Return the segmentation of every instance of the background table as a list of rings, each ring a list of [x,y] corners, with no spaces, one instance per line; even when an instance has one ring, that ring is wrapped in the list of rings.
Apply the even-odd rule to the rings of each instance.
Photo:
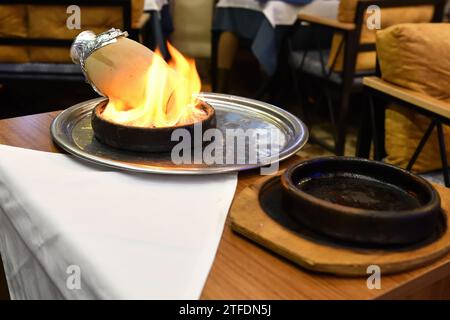
[[[285,36],[292,26],[296,23],[299,12],[303,12],[316,15],[321,15],[329,17],[336,17],[339,1],[337,0],[304,0],[304,4],[292,4],[281,1],[269,1],[263,2],[256,0],[220,0],[216,6],[212,27],[213,33],[213,47],[217,45],[217,41],[221,32],[228,31],[235,33],[239,37],[245,39],[251,42],[251,49],[262,68],[270,77],[276,72],[278,64],[278,55]]]
[[[382,290],[369,290],[366,285],[366,278],[343,278],[327,275],[308,272],[299,267],[232,232],[227,221],[212,269],[210,273],[202,294],[202,299],[375,299],[408,298],[450,299],[450,254],[428,266],[412,271],[390,276],[382,276],[381,282]],[[57,112],[48,113],[4,120],[0,120],[0,143],[19,147],[52,152],[62,152],[52,143],[49,127]],[[236,193],[240,191],[260,177],[256,171],[240,173]],[[300,159],[297,156],[283,163],[283,166]]]

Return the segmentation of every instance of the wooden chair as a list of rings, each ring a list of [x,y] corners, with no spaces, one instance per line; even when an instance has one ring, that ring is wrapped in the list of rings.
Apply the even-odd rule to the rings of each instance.
[[[328,65],[329,50],[323,50],[318,43],[318,49],[314,48],[307,50],[290,52],[290,65],[293,70],[294,83],[304,98],[305,94],[301,90],[302,83],[299,79],[298,75],[315,78],[321,83],[322,93],[316,100],[315,104],[317,108],[325,96],[334,130],[334,146],[325,145],[322,141],[312,138],[312,141],[317,143],[339,155],[343,155],[346,141],[346,132],[348,123],[351,94],[363,92],[363,77],[376,74],[375,69],[358,71],[356,67],[357,56],[361,53],[375,51],[375,43],[360,43],[361,31],[365,23],[365,16],[369,7],[375,5],[382,9],[420,6],[427,5],[435,7],[432,22],[442,22],[445,0],[359,0],[356,7],[356,12],[353,23],[343,22],[333,19],[305,14],[299,14],[298,21],[307,23],[319,30],[331,30],[342,35],[338,48],[338,53]],[[339,114],[335,116],[331,93],[337,93],[339,103],[338,110]],[[339,52],[343,52],[343,64],[342,71],[335,71]],[[305,110],[305,103],[300,100],[300,108]],[[320,34],[316,33],[315,37],[319,42]]]
[[[370,97],[370,123],[365,122],[364,127],[371,128],[372,134],[360,132],[358,139],[358,144],[370,145],[370,140],[373,140],[375,156],[375,160],[381,160],[384,151],[384,147],[382,142],[384,138],[384,126],[379,123],[384,120],[384,104],[375,108],[374,96],[384,101],[398,104],[409,108],[414,111],[426,116],[431,119],[430,123],[405,169],[411,170],[418,157],[429,139],[434,129],[437,128],[440,155],[445,185],[450,188],[450,177],[449,173],[444,134],[442,124],[450,125],[450,103],[436,99],[427,95],[410,90],[385,81],[378,76],[364,78],[363,83]],[[357,156],[363,156],[361,153]]]

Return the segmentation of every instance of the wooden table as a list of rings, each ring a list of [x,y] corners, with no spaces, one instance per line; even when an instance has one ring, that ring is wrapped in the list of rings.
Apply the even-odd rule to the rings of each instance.
[[[412,271],[390,276],[382,276],[382,290],[369,290],[366,285],[366,278],[342,278],[328,275],[311,273],[306,271],[236,234],[231,231],[228,221],[225,227],[215,260],[202,294],[202,299],[360,299],[421,298],[450,298],[450,254],[429,266]],[[0,143],[19,147],[52,152],[62,152],[52,142],[49,131],[49,125],[58,112],[49,113],[4,120],[0,120]],[[260,176],[255,172],[248,172],[239,174],[239,180],[236,192],[239,192]],[[299,159],[295,157],[286,162],[291,162]]]

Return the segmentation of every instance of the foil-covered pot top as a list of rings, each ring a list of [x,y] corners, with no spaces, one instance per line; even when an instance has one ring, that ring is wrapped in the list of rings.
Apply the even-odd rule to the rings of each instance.
[[[74,63],[80,65],[83,73],[85,77],[87,83],[89,83],[97,93],[103,96],[104,95],[93,83],[90,79],[85,68],[85,62],[88,57],[95,51],[105,46],[116,42],[118,37],[127,37],[128,35],[127,31],[122,31],[118,29],[113,28],[98,35],[91,31],[84,31],[79,34],[75,39],[71,47],[70,52],[71,58]]]

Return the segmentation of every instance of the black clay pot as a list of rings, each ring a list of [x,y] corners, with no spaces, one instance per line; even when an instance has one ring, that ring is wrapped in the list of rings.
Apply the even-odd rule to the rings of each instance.
[[[174,146],[180,142],[171,140],[172,133],[177,129],[186,129],[191,135],[192,147],[194,143],[194,124],[181,125],[171,127],[149,128],[130,126],[114,123],[103,118],[102,114],[108,102],[104,101],[95,107],[92,113],[92,118],[91,122],[95,137],[101,142],[115,148],[132,151],[147,152],[170,152]],[[216,127],[216,120],[215,111],[212,106],[203,101],[199,101],[200,108],[206,112],[207,117],[201,121],[201,129],[202,137],[205,130]]]
[[[427,181],[405,170],[385,163],[356,158],[336,157],[326,157],[298,163],[287,169],[281,178],[283,193],[283,208],[297,221],[315,231],[338,239],[361,243],[389,245],[416,243],[432,235],[441,224],[442,217],[439,194]]]

